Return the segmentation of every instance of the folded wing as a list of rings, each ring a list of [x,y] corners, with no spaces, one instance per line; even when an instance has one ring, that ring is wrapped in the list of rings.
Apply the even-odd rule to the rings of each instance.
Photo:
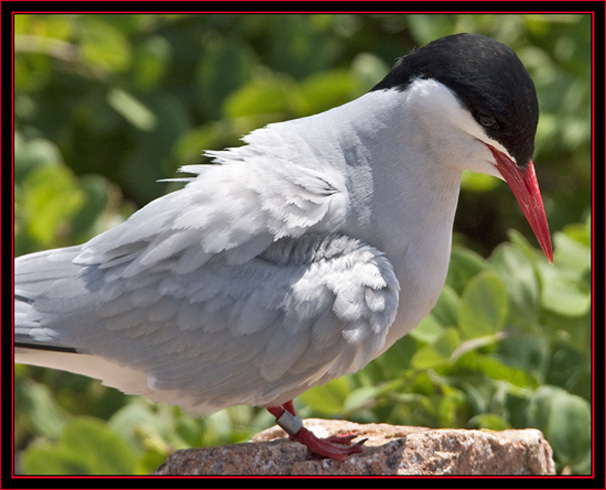
[[[346,218],[347,196],[344,183],[327,175],[289,165],[259,162],[252,171],[238,161],[218,166],[194,168],[199,175],[181,190],[150,203],[124,223],[81,246],[32,254],[15,260],[15,334],[17,361],[60,368],[98,378],[111,386],[203,413],[236,404],[265,405],[289,400],[314,385],[363,367],[383,346],[387,330],[394,319],[398,301],[398,284],[389,261],[377,249],[346,235],[335,232]]]

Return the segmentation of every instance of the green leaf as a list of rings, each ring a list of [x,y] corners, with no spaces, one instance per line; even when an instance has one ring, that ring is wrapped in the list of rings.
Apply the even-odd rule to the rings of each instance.
[[[591,396],[591,361],[590,340],[586,342],[587,347],[580,348],[576,348],[570,343],[561,340],[553,343],[552,349],[551,360],[547,373],[546,382],[564,388],[568,392],[580,395],[589,400]]]
[[[90,68],[111,71],[124,71],[130,66],[132,59],[132,52],[130,43],[120,30],[111,23],[102,20],[96,16],[82,16],[80,19],[83,24],[81,29],[82,41],[80,52],[83,62],[91,67]]]
[[[412,357],[418,348],[418,344],[411,335],[407,335],[395,342],[394,345],[383,354],[371,362],[366,369],[377,379],[385,380],[389,380],[400,377],[404,371],[410,368]]]
[[[507,289],[511,314],[509,322],[517,327],[531,327],[537,325],[540,309],[539,286],[534,265],[525,253],[517,247],[510,244],[503,244],[490,256],[490,261],[503,279]]]
[[[511,242],[515,248],[521,252],[532,262],[536,261],[539,254],[539,250],[534,247],[520,232],[514,229],[510,229],[508,232],[508,237]]]
[[[591,215],[589,214],[585,222],[581,223],[573,223],[569,224],[564,227],[563,232],[566,236],[575,241],[583,245],[588,248],[592,247],[591,246]]]
[[[453,33],[455,28],[454,24],[456,21],[454,17],[450,15],[437,15],[433,14],[416,14],[413,16],[414,20],[408,27],[416,40],[422,45],[426,44],[433,40]]]
[[[226,117],[232,119],[261,114],[283,113],[287,111],[291,102],[296,93],[296,86],[292,80],[283,76],[274,76],[255,79],[233,93],[226,99],[223,110]]]
[[[315,114],[343,104],[350,101],[358,95],[361,89],[360,81],[348,70],[333,70],[335,71],[325,72],[311,76],[304,80],[300,89],[300,97],[297,101],[297,115],[304,116]]]
[[[423,318],[417,327],[409,334],[411,337],[426,343],[431,343],[444,332],[444,328],[440,322],[436,318],[436,316],[431,313],[424,318]]]
[[[350,392],[345,400],[344,407],[347,411],[352,412],[362,409],[365,405],[371,404],[383,388],[379,386],[363,386]]]
[[[147,108],[143,103],[122,89],[114,88],[108,92],[107,99],[108,104],[128,121],[131,125],[140,130],[148,132],[152,131],[157,127],[158,121],[154,113]]]
[[[171,46],[165,38],[158,36],[154,36],[144,40],[141,44],[137,46],[133,66],[133,79],[138,88],[146,91],[152,89],[159,81],[165,73],[169,64],[171,55]]]
[[[377,81],[383,78],[390,71],[390,67],[377,55],[366,52],[362,52],[356,56],[352,63],[352,71],[356,78],[360,80],[361,86],[364,90],[370,90],[375,85]]]
[[[528,408],[529,425],[536,427],[542,430],[552,447],[557,458],[564,464],[573,468],[573,471],[581,473],[589,471],[591,458],[591,407],[587,401],[560,388],[546,385],[539,388],[535,393]]]
[[[27,412],[34,429],[38,431],[49,439],[58,439],[69,417],[69,415],[56,401],[48,387],[44,385],[29,379],[19,379],[19,383],[15,383],[15,393],[16,401],[15,405],[20,407],[20,411]],[[17,419],[22,413],[17,413],[15,418]]]
[[[345,410],[345,403],[351,389],[346,378],[338,378],[324,385],[315,387],[302,394],[299,398],[312,409],[326,415],[330,415],[340,413]]]
[[[478,254],[470,250],[462,248],[457,246],[453,248],[447,277],[446,284],[453,288],[457,294],[461,294],[463,290],[470,280],[480,272],[485,269],[487,265],[485,260]]]
[[[135,459],[132,447],[128,445],[124,439],[112,430],[104,423],[97,419],[83,417],[79,417],[67,425],[63,433],[61,444],[80,454],[87,454],[90,469],[96,474],[128,474],[133,472],[135,467]]]
[[[29,475],[80,475],[91,474],[88,460],[86,454],[79,454],[66,447],[42,447],[32,446],[25,451],[22,456],[22,466],[24,474]]]
[[[133,135],[136,139],[139,151],[124,158],[124,166],[122,170],[122,177],[138,184],[130,189],[132,195],[144,203],[158,197],[160,187],[157,180],[166,176],[163,166],[163,160],[170,156],[172,147],[189,128],[189,115],[181,100],[168,93],[162,93],[153,98],[146,98],[146,105],[157,119],[158,124],[154,131],[138,131]]]
[[[452,354],[460,343],[459,331],[455,328],[447,328],[433,343],[419,349],[414,355],[411,362],[413,368],[421,370],[437,367],[444,364],[449,363]]]
[[[23,467],[26,474],[133,474],[136,467],[136,459],[132,447],[128,445],[124,439],[99,420],[88,417],[77,417],[65,426],[58,444],[50,446],[33,447],[24,452]]]
[[[528,335],[522,334],[512,336],[504,339],[499,343],[500,354],[502,357],[511,361],[528,373],[536,377],[539,381],[544,382],[545,378],[550,367],[551,355],[549,342],[544,336],[536,335]]]
[[[194,85],[198,103],[201,109],[213,119],[218,119],[222,114],[223,103],[226,97],[243,85],[249,82],[252,76],[255,56],[251,47],[234,36],[218,36],[209,31],[203,38],[204,46],[204,56],[199,56]]]
[[[493,272],[485,271],[477,276],[468,284],[463,293],[459,310],[459,327],[466,338],[482,337],[494,334],[501,330],[507,315],[507,291],[503,280]]]
[[[85,175],[79,178],[79,187],[85,194],[84,205],[80,208],[71,221],[72,234],[78,242],[86,241],[92,237],[97,229],[95,225],[98,219],[104,211],[108,201],[109,185],[108,181],[103,177],[96,175]]]
[[[70,231],[68,229],[61,230],[61,227],[69,227],[69,221],[82,206],[85,201],[85,194],[78,187],[77,181],[70,169],[62,165],[43,165],[30,172],[24,184],[24,192],[22,198],[23,208],[29,220],[28,231],[34,238],[42,244],[52,244],[56,238],[57,233]]]
[[[441,426],[450,427],[461,425],[467,418],[465,414],[467,410],[465,397],[463,393],[457,389],[446,385],[442,385],[443,397],[438,406],[438,413]]]
[[[167,425],[170,425],[171,420],[165,410],[160,415],[155,409],[154,405],[141,398],[135,398],[133,402],[123,407],[111,416],[108,424],[115,432],[120,434],[134,447],[147,444],[146,439],[151,439],[162,431],[164,437],[168,439],[170,429],[167,429]],[[174,445],[177,447],[186,447],[183,445]],[[174,444],[174,440],[169,441]]]
[[[488,429],[498,431],[505,430],[513,428],[504,418],[499,415],[490,413],[484,413],[471,418],[468,423],[469,427],[481,429]]]
[[[432,345],[427,345],[418,350],[414,355],[411,362],[412,367],[421,370],[436,368],[448,362],[448,358],[444,356]]]
[[[570,317],[576,317],[585,315],[589,312],[591,305],[591,292],[586,282],[580,280],[578,273],[575,271],[552,266],[546,263],[539,263],[538,265],[542,281],[542,304],[546,309],[563,316]]]
[[[456,291],[447,284],[443,288],[439,298],[431,312],[435,319],[444,327],[455,326],[458,322],[458,311],[460,303],[460,299]]]
[[[15,132],[15,179],[16,183],[21,183],[29,174],[33,170],[44,165],[56,165],[62,163],[63,160],[57,146],[49,140],[38,138],[27,140],[18,132]]]
[[[554,234],[554,262],[558,267],[562,267],[576,272],[580,277],[590,269],[591,265],[591,250],[589,244],[580,243],[578,240],[564,233],[558,232]],[[576,233],[572,227],[568,229],[572,236],[579,235],[578,230]],[[582,239],[582,236],[578,238]]]
[[[228,437],[232,429],[232,423],[230,419],[228,411],[224,409],[205,418],[202,422],[205,429],[204,437],[203,441],[205,445],[220,445],[219,441],[223,440]]]
[[[522,387],[532,387],[536,386],[536,382],[522,369],[512,367],[505,364],[495,357],[482,356],[478,356],[478,366],[484,374],[494,380],[505,381],[515,386]]]
[[[269,57],[268,64],[275,72],[287,73],[299,79],[311,73],[316,73],[326,69],[328,60],[334,52],[334,38],[325,34],[330,33],[330,28],[334,21],[334,16],[326,16],[314,14],[309,16],[295,15],[282,15],[262,16],[263,29],[267,29],[269,38],[268,53]]]
[[[475,173],[465,170],[463,173],[461,181],[461,186],[464,191],[485,192],[492,190],[498,186],[499,180],[496,178],[487,174]]]

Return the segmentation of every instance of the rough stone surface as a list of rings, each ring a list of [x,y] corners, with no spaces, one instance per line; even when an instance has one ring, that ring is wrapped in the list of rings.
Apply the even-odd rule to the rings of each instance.
[[[530,475],[555,473],[551,448],[540,431],[534,429],[495,431],[439,429],[381,424],[362,425],[346,421],[313,419],[306,419],[304,425],[320,437],[352,433],[359,435],[353,442],[367,437],[363,452],[349,457],[343,461],[312,458],[308,449],[301,444],[290,441],[279,427],[275,426],[256,435],[251,443],[176,451],[152,474],[159,475],[445,475]]]

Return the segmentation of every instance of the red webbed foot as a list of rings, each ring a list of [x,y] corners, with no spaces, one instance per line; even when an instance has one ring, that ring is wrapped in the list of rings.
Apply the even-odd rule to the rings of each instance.
[[[301,418],[295,415],[294,407],[291,400],[281,406],[267,408],[269,412],[276,417],[277,424],[285,430],[289,435],[290,439],[301,443],[308,447],[314,456],[333,459],[343,460],[348,456],[362,452],[362,444],[366,441],[364,440],[352,445],[351,440],[357,436],[354,434],[336,435],[325,438],[320,438],[316,436],[309,430],[303,427]]]

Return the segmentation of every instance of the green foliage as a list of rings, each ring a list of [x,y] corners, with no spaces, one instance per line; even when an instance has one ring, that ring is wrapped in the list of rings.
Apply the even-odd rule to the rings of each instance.
[[[464,31],[489,35],[513,47],[528,68],[538,89],[541,111],[535,161],[555,244],[553,267],[537,254],[530,230],[505,186],[488,177],[466,173],[455,227],[457,231],[447,283],[433,312],[411,333],[360,372],[306,392],[296,403],[302,415],[346,417],[357,421],[493,429],[538,427],[552,444],[559,472],[586,473],[590,469],[591,331],[591,241],[589,217],[591,172],[590,157],[590,16],[579,15],[15,15],[15,254],[82,242],[120,222],[134,210],[176,186],[156,180],[173,176],[180,165],[203,162],[202,151],[236,145],[243,134],[271,122],[305,116],[350,101],[374,85],[388,70],[395,58],[440,36]],[[83,377],[26,366],[15,366],[15,430],[18,471],[33,474],[150,473],[175,449],[243,441],[274,422],[264,410],[238,406],[198,420],[175,409],[128,396]]]
[[[24,454],[23,465],[25,472],[29,474],[132,474],[135,470],[135,457],[132,450],[123,438],[111,430],[101,421],[85,417],[79,417],[65,425],[58,442],[53,445],[40,444],[32,447]]]
[[[493,335],[501,330],[508,311],[506,288],[504,281],[494,273],[488,271],[473,278],[464,289],[458,312],[458,323],[464,336],[469,339]]]

